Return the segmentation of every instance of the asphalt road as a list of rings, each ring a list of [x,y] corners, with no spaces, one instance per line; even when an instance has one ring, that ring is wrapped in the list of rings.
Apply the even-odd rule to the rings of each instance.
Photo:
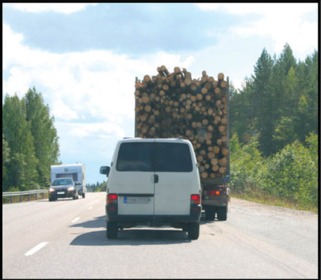
[[[67,199],[50,202],[46,199],[30,202],[3,205],[3,261],[2,278],[78,279],[83,278],[163,278],[250,278],[257,279],[264,278],[317,279],[319,275],[318,260],[319,244],[318,215],[310,212],[289,210],[285,208],[269,206],[232,198],[229,209],[227,221],[217,221],[207,222],[202,220],[199,239],[191,241],[187,238],[186,233],[174,228],[138,228],[126,229],[120,232],[117,240],[107,240],[105,229],[105,193],[88,193],[85,199],[71,200]]]

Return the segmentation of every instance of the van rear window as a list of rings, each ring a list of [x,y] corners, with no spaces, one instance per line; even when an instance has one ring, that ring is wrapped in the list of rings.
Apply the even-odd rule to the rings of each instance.
[[[119,171],[127,171],[172,172],[191,172],[193,168],[189,146],[187,144],[177,143],[167,143],[163,142],[155,143],[148,143],[122,143],[119,150],[116,168]]]
[[[152,162],[152,147],[153,143],[122,143],[119,150],[116,168],[119,171],[153,171]]]

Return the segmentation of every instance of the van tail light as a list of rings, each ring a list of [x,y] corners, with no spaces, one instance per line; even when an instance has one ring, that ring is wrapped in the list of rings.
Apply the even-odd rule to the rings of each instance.
[[[118,202],[118,195],[113,193],[109,194],[107,194],[107,204],[114,204]]]
[[[201,209],[201,198],[200,194],[192,194],[190,197],[190,214],[195,217],[200,217]]]
[[[113,214],[117,214],[118,210],[118,195],[113,193],[109,193],[111,194],[107,194],[106,200],[107,204],[106,206],[107,212],[108,215]]]
[[[200,204],[201,200],[201,196],[198,194],[192,194],[191,197],[191,204],[196,204],[196,205]]]

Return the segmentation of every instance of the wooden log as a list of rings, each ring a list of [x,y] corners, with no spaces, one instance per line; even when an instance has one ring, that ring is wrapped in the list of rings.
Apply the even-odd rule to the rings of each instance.
[[[190,85],[190,89],[195,92],[198,88],[198,84],[194,81],[192,81]],[[188,85],[186,81],[186,80],[185,78],[185,83]]]
[[[219,168],[219,173],[223,175],[224,174],[226,173],[227,168],[224,166],[223,166]]]
[[[150,102],[150,98],[146,93],[144,94],[143,95],[141,99],[142,103],[145,103],[146,104]]]
[[[181,73],[182,73],[180,68],[176,66],[175,68],[174,66],[174,71],[175,75],[181,75]]]
[[[221,89],[219,87],[215,87],[215,91],[214,89],[215,94],[219,95],[221,93]]]
[[[208,89],[205,87],[204,86],[201,90],[201,93],[204,95],[208,93]]]
[[[214,145],[213,150],[215,154],[219,154],[220,152],[220,147],[219,146],[215,146]]]
[[[208,177],[208,173],[206,172],[202,172],[201,175],[202,180],[203,179],[207,179]]]
[[[208,82],[208,76],[206,72],[207,71],[202,71],[201,83],[204,84],[207,82]]]
[[[229,152],[229,150],[225,147],[224,146],[221,150],[222,153],[225,157],[228,156]]]
[[[227,159],[228,158],[224,157],[220,159],[219,160],[218,162],[220,166],[224,166],[224,168],[227,164]]]
[[[146,85],[147,84],[151,83],[151,79],[149,75],[145,75],[143,79],[143,81]]]
[[[219,81],[224,80],[224,74],[223,73],[219,73],[218,75],[218,79]]]
[[[185,80],[185,81],[188,80],[192,81],[192,76],[191,72],[189,72],[185,69],[187,68],[183,68],[182,72],[183,72]]]
[[[151,111],[151,106],[150,105],[146,105],[144,108],[145,112],[147,112],[147,113]]]
[[[222,80],[220,83],[220,87],[222,88],[226,88],[227,86],[227,82]]]
[[[166,91],[169,89],[169,85],[166,83],[164,83],[162,87],[163,90]]]

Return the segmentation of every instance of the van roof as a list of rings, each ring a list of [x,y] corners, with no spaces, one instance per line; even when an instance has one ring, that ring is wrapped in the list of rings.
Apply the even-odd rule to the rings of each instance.
[[[179,138],[142,138],[136,137],[128,138],[130,137],[125,137],[119,142],[191,142],[187,139]]]

